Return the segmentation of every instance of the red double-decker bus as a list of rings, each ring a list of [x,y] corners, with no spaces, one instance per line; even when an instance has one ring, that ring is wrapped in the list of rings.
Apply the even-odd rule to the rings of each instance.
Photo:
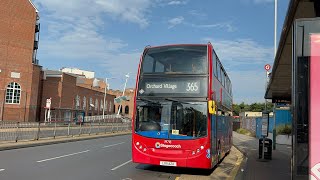
[[[137,163],[167,166],[173,166],[195,168],[211,169],[230,151],[232,144],[232,89],[231,82],[228,76],[215,52],[211,43],[206,44],[193,44],[171,45],[145,48],[140,61],[137,77],[133,118],[132,125],[132,158],[133,162]]]

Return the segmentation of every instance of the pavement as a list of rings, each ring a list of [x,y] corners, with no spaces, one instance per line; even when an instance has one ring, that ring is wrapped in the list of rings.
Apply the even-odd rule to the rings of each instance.
[[[215,179],[224,180],[231,180],[235,179],[236,176],[239,171],[240,165],[242,162],[244,158],[244,156],[238,149],[233,146],[231,149],[231,151],[216,168],[212,169],[215,170],[209,175],[185,175],[187,174],[182,175],[177,179],[182,180],[211,180]]]
[[[215,168],[209,171],[205,170],[182,168],[177,168],[139,164],[132,163],[131,158],[131,135],[123,133],[115,133],[115,134],[83,136],[77,137],[60,137],[57,139],[52,139],[5,144],[1,144],[0,149],[0,180],[7,180],[18,179],[47,180],[66,179],[71,180],[104,179],[118,179],[122,180],[145,179],[157,179],[161,180],[166,179],[178,180],[199,179],[234,179],[240,167],[243,156],[241,152],[233,147],[229,155]]]
[[[272,155],[272,160],[262,160],[258,158],[258,139],[253,137],[248,136],[233,132],[233,142],[234,146],[238,148],[245,156],[244,160],[240,167],[241,169],[237,175],[235,179],[254,180],[291,180],[291,171],[290,169],[291,165],[291,157],[292,151],[291,146],[276,144],[276,150],[273,150]]]

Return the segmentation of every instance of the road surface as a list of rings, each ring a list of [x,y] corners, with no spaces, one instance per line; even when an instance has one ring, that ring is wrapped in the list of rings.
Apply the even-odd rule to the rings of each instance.
[[[78,180],[86,180],[91,179],[97,180],[116,179],[120,180],[141,179],[175,179],[182,174],[204,175],[213,172],[185,169],[187,168],[177,168],[143,165],[132,163],[131,158],[131,135],[120,136],[66,143],[11,150],[4,151],[0,151],[0,180],[7,180],[19,179],[30,180],[55,180],[59,179]]]

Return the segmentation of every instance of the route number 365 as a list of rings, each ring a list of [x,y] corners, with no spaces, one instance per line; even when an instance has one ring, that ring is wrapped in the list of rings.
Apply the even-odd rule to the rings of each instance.
[[[191,92],[193,92],[198,91],[199,87],[198,88],[197,82],[193,82],[191,83],[187,83],[187,87],[186,91]]]

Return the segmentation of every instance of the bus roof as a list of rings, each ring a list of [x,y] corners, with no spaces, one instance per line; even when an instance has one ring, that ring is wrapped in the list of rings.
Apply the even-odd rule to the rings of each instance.
[[[146,49],[157,48],[163,47],[167,47],[170,46],[168,47],[173,46],[206,46],[209,44],[165,44],[167,45],[153,46],[146,46],[145,50]]]

